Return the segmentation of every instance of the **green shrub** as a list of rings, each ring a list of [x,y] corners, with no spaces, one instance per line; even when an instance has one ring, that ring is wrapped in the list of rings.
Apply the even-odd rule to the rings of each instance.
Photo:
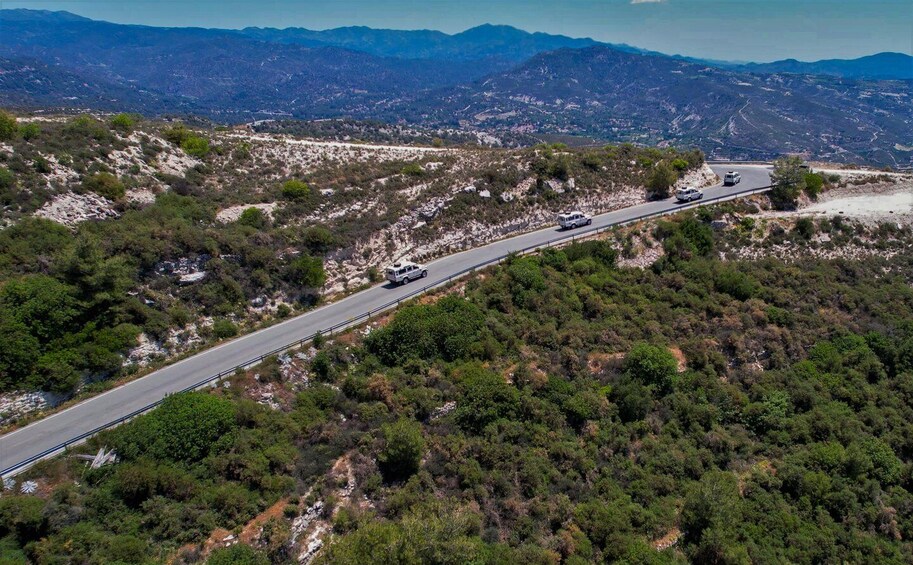
[[[100,172],[83,179],[82,186],[84,190],[90,191],[111,200],[120,200],[125,196],[126,190],[124,185],[115,175],[105,172]]]
[[[236,428],[235,407],[231,401],[202,392],[191,392],[167,396],[159,407],[112,432],[112,438],[119,456],[129,462],[143,455],[157,460],[190,463],[198,462],[224,445]]]
[[[519,406],[519,395],[517,389],[506,382],[504,378],[488,370],[477,364],[471,364],[463,367],[460,372],[459,386],[461,393],[461,401],[458,405],[455,414],[456,420],[460,426],[472,432],[479,433],[488,425],[501,419],[513,417]]]
[[[476,346],[481,340],[484,327],[484,316],[476,305],[455,296],[446,296],[435,304],[410,306],[402,309],[386,327],[371,332],[366,341],[367,348],[388,365],[398,365],[410,359],[423,359],[430,360],[438,357],[450,361],[469,358],[477,351]]]
[[[136,123],[136,119],[132,116],[121,112],[112,118],[111,123],[112,128],[125,133],[130,133],[133,129]]]
[[[816,230],[814,222],[811,218],[805,217],[797,219],[794,230],[805,240],[810,240],[814,235]]]
[[[266,213],[261,208],[251,207],[245,209],[241,214],[237,220],[239,224],[259,230],[266,228],[269,224],[269,219]]]
[[[262,553],[243,543],[239,543],[226,547],[219,548],[213,551],[205,565],[269,565],[269,559]]]
[[[420,164],[416,163],[411,163],[404,166],[401,171],[401,174],[409,176],[413,176],[418,177],[423,175],[425,171]]]
[[[8,168],[0,166],[0,190],[7,190],[13,188],[16,184],[16,180],[15,176]]]
[[[287,273],[287,279],[292,283],[301,287],[314,289],[322,287],[326,281],[326,277],[322,259],[307,255],[302,255],[292,261],[289,266]]]
[[[8,141],[14,138],[18,130],[16,118],[7,112],[0,110],[0,141]]]
[[[282,196],[289,200],[300,200],[309,196],[311,191],[309,185],[305,182],[295,179],[291,179],[282,184]]]
[[[378,455],[378,463],[384,475],[387,480],[404,480],[417,472],[425,449],[425,443],[422,433],[421,425],[413,420],[401,419],[394,423],[383,426],[384,446]]]
[[[163,137],[168,141],[180,147],[193,133],[182,124],[177,124],[163,130]]]
[[[223,318],[214,321],[213,326],[213,335],[218,339],[224,339],[236,336],[238,333],[238,329],[236,325],[229,320]]]
[[[719,271],[715,278],[714,283],[716,290],[725,293],[738,300],[747,300],[756,295],[760,288],[759,284],[753,277],[732,268],[724,268]]]
[[[35,139],[40,135],[41,131],[40,127],[37,123],[32,122],[20,125],[19,127],[19,133],[25,141],[31,141]]]
[[[676,359],[668,349],[644,343],[637,343],[625,356],[623,366],[624,373],[631,378],[646,385],[655,385],[661,390],[669,389],[673,379],[677,373],[678,363]]]
[[[815,173],[806,173],[804,176],[805,185],[804,192],[814,201],[822,191],[825,179],[822,175]]]
[[[208,140],[202,136],[194,135],[190,135],[181,142],[181,148],[189,155],[199,158],[204,158],[210,153],[210,145]]]

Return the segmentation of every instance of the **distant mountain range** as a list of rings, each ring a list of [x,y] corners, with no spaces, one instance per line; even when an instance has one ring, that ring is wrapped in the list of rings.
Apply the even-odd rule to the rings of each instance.
[[[769,63],[753,63],[738,65],[723,65],[733,70],[765,74],[784,73],[822,75],[859,79],[902,80],[908,80],[913,79],[913,58],[908,54],[885,52],[850,60],[836,59],[822,60],[814,62],[803,62],[792,59],[777,61]]]
[[[665,57],[627,53],[601,46],[579,49],[565,49],[539,54],[516,68],[467,85],[439,89],[393,107],[391,114],[405,116],[408,120],[435,125],[448,124],[482,128],[571,133],[583,131],[592,136],[653,144],[685,141],[698,145],[711,154],[730,157],[768,157],[787,152],[808,153],[825,159],[873,162],[909,166],[911,153],[905,147],[913,144],[913,102],[910,98],[910,83],[898,81],[862,81],[814,75],[765,75],[740,73]]]
[[[353,27],[316,32],[300,28],[230,30],[133,26],[91,20],[64,12],[0,9],[0,105],[23,107],[59,107],[133,110],[149,114],[194,113],[229,122],[274,117],[317,118],[343,116],[427,125],[457,125],[476,129],[536,133],[586,134],[608,140],[695,144],[718,156],[758,157],[793,151],[827,158],[909,166],[913,157],[913,102],[911,96],[913,58],[899,54],[881,54],[851,61],[783,62],[760,64],[736,64],[664,55],[632,47],[487,25],[450,35],[435,31],[400,31]]]

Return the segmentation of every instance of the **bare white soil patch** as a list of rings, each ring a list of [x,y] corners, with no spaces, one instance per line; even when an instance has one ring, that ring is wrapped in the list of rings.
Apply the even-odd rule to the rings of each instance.
[[[275,203],[252,204],[248,204],[233,206],[222,210],[217,213],[216,218],[219,222],[228,223],[238,220],[245,210],[252,208],[258,209],[262,211],[271,218],[274,211],[277,207],[279,203]]]
[[[77,194],[71,192],[59,195],[35,212],[36,216],[55,221],[68,226],[74,226],[80,222],[88,220],[98,220],[113,217],[120,215],[114,210],[114,203],[100,196],[91,193],[83,194]]]
[[[844,215],[850,217],[859,217],[866,218],[870,217],[907,216],[913,213],[913,190],[893,193],[864,196],[854,196],[833,199],[815,203],[801,210],[802,214]]]
[[[709,165],[704,163],[701,167],[688,172],[675,184],[675,188],[691,187],[702,188],[712,186],[720,182],[719,178]]]
[[[227,138],[251,143],[251,153],[255,161],[272,161],[281,163],[282,170],[275,173],[274,178],[287,176],[296,170],[310,172],[331,162],[335,163],[357,161],[382,161],[399,160],[408,161],[422,158],[432,155],[450,153],[453,149],[407,146],[364,144],[300,139],[277,135],[231,134]]]

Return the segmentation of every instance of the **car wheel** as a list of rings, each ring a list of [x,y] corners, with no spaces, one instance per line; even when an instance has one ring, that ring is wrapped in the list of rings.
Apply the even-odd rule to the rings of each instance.
[[[592,221],[593,220],[589,219],[586,221],[586,225],[591,225]]]
[[[424,278],[427,277],[428,273],[427,270],[423,270],[421,275],[423,279]]]
[[[402,284],[404,285],[408,284],[410,282],[410,278],[407,276],[403,278]]]

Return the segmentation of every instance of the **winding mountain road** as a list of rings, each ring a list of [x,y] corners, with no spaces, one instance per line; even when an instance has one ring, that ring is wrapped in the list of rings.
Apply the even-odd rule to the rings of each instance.
[[[216,346],[56,413],[0,437],[0,475],[6,477],[22,471],[35,461],[53,456],[63,450],[62,446],[93,431],[119,421],[175,392],[187,389],[223,371],[227,371],[319,331],[345,324],[353,324],[365,319],[361,316],[414,293],[416,285],[439,285],[476,266],[495,262],[510,252],[524,250],[636,220],[648,216],[671,212],[684,206],[671,199],[651,202],[596,216],[589,227],[568,231],[548,228],[528,233],[441,258],[428,264],[429,276],[420,282],[394,287],[381,284],[281,323]],[[770,167],[765,165],[711,164],[712,168],[721,178],[727,170],[738,170],[742,176],[741,183],[733,187],[715,186],[704,190],[704,202],[709,203],[716,199],[755,192],[768,186]]]

